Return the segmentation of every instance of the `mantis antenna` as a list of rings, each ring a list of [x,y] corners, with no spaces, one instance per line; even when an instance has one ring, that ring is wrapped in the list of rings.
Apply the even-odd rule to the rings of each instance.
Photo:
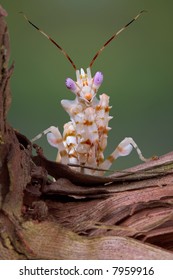
[[[115,34],[114,33],[112,37],[108,39],[105,43],[99,50],[95,55],[91,61],[90,66],[89,64],[90,69],[97,58],[109,43],[114,39],[123,31],[131,24],[140,17],[140,15],[144,12],[146,12],[146,10],[141,10],[143,11],[139,11],[141,12],[139,13],[128,23],[117,32]]]
[[[28,22],[30,24],[42,34],[56,46],[64,55],[69,61],[72,65],[76,72],[77,69],[76,66],[73,61],[62,47],[57,43],[48,35],[38,27],[29,20],[26,15],[22,12],[20,12]]]
[[[93,64],[97,58],[109,43],[114,39],[123,31],[131,24],[136,20],[139,18],[142,13],[146,12],[146,10],[142,10],[128,23],[117,32],[111,36],[99,50],[94,56],[90,63],[89,67],[91,68],[93,65]],[[75,70],[76,72],[77,68],[76,65],[63,48],[57,43],[48,35],[33,23],[31,22],[23,12],[20,12],[28,22],[31,25],[42,34],[56,46],[64,55],[69,61]]]

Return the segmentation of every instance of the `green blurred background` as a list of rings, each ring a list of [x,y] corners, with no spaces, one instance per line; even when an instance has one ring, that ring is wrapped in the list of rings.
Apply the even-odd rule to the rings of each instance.
[[[13,100],[9,115],[9,122],[22,133],[31,138],[51,125],[58,125],[61,131],[64,123],[70,119],[59,103],[63,99],[74,99],[73,94],[65,88],[65,82],[66,76],[75,79],[75,73],[72,67],[59,50],[27,23],[18,11],[25,12],[29,19],[54,38],[64,48],[74,61],[79,69],[82,67],[86,69],[95,53],[110,36],[128,22],[142,9],[146,9],[148,13],[144,14],[132,25],[107,47],[95,63],[92,69],[93,74],[97,71],[102,71],[104,75],[104,82],[99,92],[100,94],[104,92],[111,96],[110,102],[113,107],[110,114],[114,116],[110,123],[112,129],[109,134],[108,147],[106,151],[107,156],[125,136],[132,136],[143,152],[144,156],[161,155],[172,150],[173,144],[173,116],[172,112],[173,100],[173,0],[164,1],[146,0],[90,0],[84,1],[48,0],[14,0],[1,0],[1,4],[8,12],[7,22],[9,27],[11,43],[11,62],[15,60],[15,71],[11,81],[12,94]],[[119,159],[112,168],[120,169],[131,166],[140,162],[135,152],[128,157]],[[43,147],[46,155],[49,159],[54,159],[56,155],[56,150],[48,145],[45,136],[37,143]]]

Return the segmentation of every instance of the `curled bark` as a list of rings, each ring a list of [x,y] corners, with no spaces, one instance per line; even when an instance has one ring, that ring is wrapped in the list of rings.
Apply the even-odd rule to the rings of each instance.
[[[0,104],[0,259],[173,259],[173,152],[158,159],[112,175],[107,177],[99,177],[81,174],[73,171],[67,166],[47,160],[39,148],[37,156],[33,157],[31,144],[29,140],[11,127],[7,122],[7,114],[11,101],[9,81],[14,68],[13,64],[8,69],[9,49],[9,40],[7,28],[4,18],[8,14],[0,7]],[[51,180],[50,176],[54,177],[56,181]]]

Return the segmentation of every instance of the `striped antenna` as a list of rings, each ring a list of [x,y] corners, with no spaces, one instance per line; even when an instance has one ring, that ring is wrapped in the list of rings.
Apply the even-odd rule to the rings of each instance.
[[[76,72],[77,69],[76,66],[72,60],[63,48],[58,44],[48,35],[34,24],[31,22],[23,12],[20,12],[28,22],[30,24],[42,34],[56,46],[64,55],[69,61],[72,65]]]
[[[114,39],[123,31],[131,24],[136,20],[138,19],[140,15],[144,12],[146,12],[146,10],[142,10],[138,15],[135,16],[137,17],[135,17],[128,23],[117,32],[110,38],[106,41],[106,42],[99,50],[95,55],[91,61],[90,65],[89,65],[90,67],[90,69],[97,58],[107,45]]]

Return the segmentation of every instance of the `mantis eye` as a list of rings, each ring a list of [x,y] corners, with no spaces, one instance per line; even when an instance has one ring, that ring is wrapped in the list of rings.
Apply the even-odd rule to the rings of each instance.
[[[74,81],[70,78],[67,78],[65,83],[67,88],[74,92],[76,89],[76,85]]]
[[[103,81],[103,74],[100,72],[96,72],[95,76],[94,77],[94,82],[95,86],[99,87],[102,83]]]

